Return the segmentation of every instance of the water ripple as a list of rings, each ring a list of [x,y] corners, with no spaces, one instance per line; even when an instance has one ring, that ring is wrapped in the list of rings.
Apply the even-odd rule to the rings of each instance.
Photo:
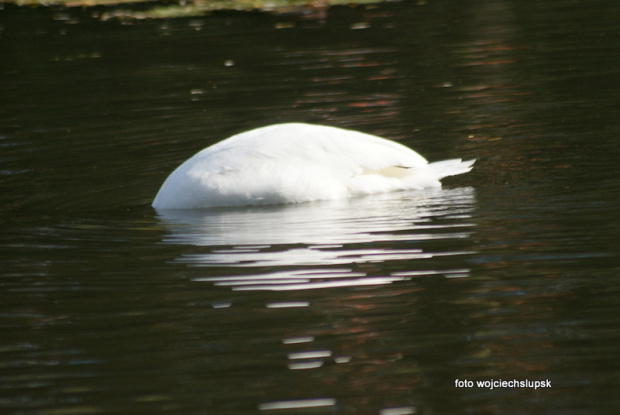
[[[240,209],[218,209],[195,211],[161,211],[160,218],[170,232],[164,237],[163,243],[193,246],[178,257],[175,261],[209,269],[206,275],[192,279],[197,282],[207,282],[237,291],[254,290],[284,291],[388,284],[421,276],[439,274],[451,277],[467,276],[468,269],[437,269],[422,265],[425,261],[440,257],[472,254],[467,250],[457,249],[452,242],[443,245],[441,241],[464,240],[472,235],[471,213],[474,208],[475,196],[472,188],[390,194],[336,202]],[[392,264],[405,264],[395,269]]]

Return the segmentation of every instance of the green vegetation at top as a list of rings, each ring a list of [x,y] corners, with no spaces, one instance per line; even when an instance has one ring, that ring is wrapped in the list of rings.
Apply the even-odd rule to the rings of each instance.
[[[181,1],[177,4],[158,3],[152,10],[160,10],[153,15],[149,12],[147,18],[168,17],[173,17],[177,15],[194,15],[219,10],[256,10],[282,12],[292,11],[307,8],[322,8],[334,5],[352,5],[374,3],[378,3],[383,0],[193,0],[188,2]],[[23,6],[49,6],[58,5],[70,7],[110,6],[143,3],[149,3],[153,0],[7,0],[11,2]]]
[[[224,10],[240,10],[244,11],[253,10],[276,12],[291,12],[306,9],[323,8],[333,5],[354,5],[376,3],[386,0],[200,0],[182,1],[175,3],[154,2],[150,0],[7,0],[21,6],[31,6],[35,5],[44,6],[86,7],[99,6],[118,6],[101,17],[106,18],[155,19],[202,15],[213,11]],[[150,9],[137,11],[118,7],[126,7],[131,4],[139,4],[141,3],[154,3]]]

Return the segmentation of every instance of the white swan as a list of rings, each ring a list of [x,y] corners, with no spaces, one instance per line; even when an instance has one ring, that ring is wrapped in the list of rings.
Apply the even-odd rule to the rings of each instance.
[[[201,151],[180,165],[164,182],[152,204],[155,209],[186,209],[225,206],[234,206],[291,203],[348,198],[353,196],[412,189],[436,188],[441,186],[440,178],[469,172],[475,160],[464,161],[455,159],[431,163],[414,151],[398,143],[368,134],[333,127],[296,123],[267,126],[235,135]]]

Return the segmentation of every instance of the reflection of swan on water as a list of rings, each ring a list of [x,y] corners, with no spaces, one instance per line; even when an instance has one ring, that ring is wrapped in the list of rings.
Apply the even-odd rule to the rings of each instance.
[[[429,257],[416,246],[402,242],[465,238],[469,236],[472,224],[468,219],[474,207],[475,195],[473,188],[433,189],[410,193],[390,193],[340,201],[331,201],[294,205],[247,208],[195,210],[159,210],[159,216],[170,232],[164,239],[164,243],[200,246],[199,252],[189,253],[178,259],[195,265],[208,266],[233,265],[237,266],[266,265],[338,265],[360,262]],[[392,242],[389,247],[383,242]]]
[[[416,152],[398,143],[375,136],[338,128],[297,123],[273,125],[238,134],[201,151],[178,167],[166,180],[153,201],[153,207],[160,209],[188,209],[221,206],[259,205],[345,199],[349,197],[404,190],[439,188],[443,177],[465,173],[471,170],[474,160],[466,161],[455,159],[429,163]]]

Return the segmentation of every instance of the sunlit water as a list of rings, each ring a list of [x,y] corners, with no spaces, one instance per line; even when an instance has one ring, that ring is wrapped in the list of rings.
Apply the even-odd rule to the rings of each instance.
[[[620,408],[618,396],[620,231],[618,219],[620,110],[618,17],[620,3],[561,1],[400,2],[361,7],[314,8],[305,13],[218,13],[202,17],[143,21],[100,21],[105,10],[3,8],[0,21],[0,412],[20,414],[166,413],[179,414],[612,414]],[[456,157],[479,159],[472,173],[446,180],[444,190],[385,194],[337,202],[180,212],[156,212],[149,205],[162,181],[178,164],[205,146],[245,129],[285,121],[304,121],[353,128],[401,141],[432,160]],[[494,380],[541,382],[493,387],[475,383]]]

